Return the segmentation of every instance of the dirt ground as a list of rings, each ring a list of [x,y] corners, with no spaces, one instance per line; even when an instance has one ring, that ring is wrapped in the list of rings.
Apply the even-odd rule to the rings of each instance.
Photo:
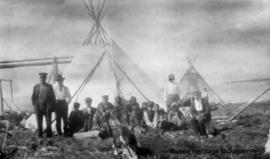
[[[268,158],[270,157],[264,155],[264,146],[267,140],[267,136],[270,125],[270,103],[258,103],[260,104],[255,104],[239,117],[237,121],[229,124],[217,126],[222,130],[220,134],[213,138],[207,139],[198,139],[193,137],[190,129],[177,132],[173,132],[161,134],[150,132],[146,134],[137,136],[139,144],[140,146],[151,148],[156,155],[148,158],[160,158],[164,159],[175,158],[187,158],[218,159],[237,159]],[[28,130],[18,129],[13,131],[11,136],[7,137],[6,144],[9,148],[2,151],[0,158],[37,158],[41,159],[46,158],[60,159],[65,158],[69,159],[90,158],[108,159],[113,158],[112,153],[112,139],[107,139],[102,141],[91,138],[80,140],[72,138],[54,138],[49,141],[45,141],[38,146],[34,133],[33,133]],[[1,135],[0,143],[2,146],[4,138],[4,134]]]

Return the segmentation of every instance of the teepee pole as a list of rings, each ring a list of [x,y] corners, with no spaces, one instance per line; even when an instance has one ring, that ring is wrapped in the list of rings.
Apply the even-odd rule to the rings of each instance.
[[[117,94],[118,96],[121,95],[120,86],[119,80],[117,76],[116,72],[113,66],[113,62],[114,61],[110,60],[110,66],[113,72],[114,77],[116,81]]]
[[[84,87],[86,83],[88,83],[91,78],[95,72],[97,68],[100,64],[104,57],[106,52],[104,52],[100,58],[99,60],[94,67],[87,76],[84,80],[80,85],[73,95],[72,94],[71,100],[73,100],[76,95],[81,91],[82,88],[83,90],[83,86]]]
[[[0,108],[1,106],[0,111],[1,109],[0,115],[4,115],[4,102],[3,93],[3,89],[2,80],[0,80]]]
[[[239,115],[245,110],[252,104],[255,102],[265,94],[270,91],[270,88],[267,89],[263,92],[248,103],[247,103],[240,107],[243,107],[238,111],[231,117],[226,121],[229,122],[231,121]]]
[[[128,75],[120,66],[113,58],[109,53],[107,53],[110,57],[117,67],[124,75],[134,87],[143,97],[145,100],[149,101],[149,100],[144,94],[137,86],[131,79]]]
[[[14,101],[13,88],[13,83],[12,79],[9,80],[10,88],[10,95],[11,101]]]

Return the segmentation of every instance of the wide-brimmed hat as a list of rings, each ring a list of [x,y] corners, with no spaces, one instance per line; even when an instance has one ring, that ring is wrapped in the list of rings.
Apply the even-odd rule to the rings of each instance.
[[[65,78],[60,74],[58,74],[56,78],[56,81],[63,81]]]

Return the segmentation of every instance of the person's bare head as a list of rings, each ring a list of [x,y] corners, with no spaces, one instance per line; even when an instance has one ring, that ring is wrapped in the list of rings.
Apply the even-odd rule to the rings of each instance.
[[[64,81],[62,80],[58,80],[57,82],[59,86],[63,86]]]
[[[171,107],[171,110],[174,112],[176,112],[178,107],[177,104],[178,103],[173,103]]]
[[[200,100],[201,98],[201,92],[199,91],[195,91],[193,96],[195,96],[193,97],[197,100]]]
[[[73,107],[76,112],[77,111],[78,111],[80,107],[80,103],[76,102],[73,104]]]
[[[92,98],[88,97],[86,99],[85,97],[85,102],[87,106],[87,107],[91,107],[92,105]]]
[[[108,104],[109,96],[108,95],[104,95],[103,97],[102,95],[102,103],[106,104],[107,102]]]
[[[170,74],[168,77],[169,81],[172,82],[175,80],[175,75],[174,74]]]
[[[153,108],[154,111],[158,111],[160,108],[159,104],[155,104]]]
[[[122,100],[120,96],[116,96],[115,99],[114,99],[116,104],[120,104]]]
[[[148,101],[147,104],[147,109],[148,111],[152,111],[155,104],[154,102],[150,101]]]
[[[134,104],[138,102],[137,101],[136,97],[132,96],[129,101],[130,104]]]
[[[142,105],[142,109],[146,109],[147,107],[147,102],[143,102]]]

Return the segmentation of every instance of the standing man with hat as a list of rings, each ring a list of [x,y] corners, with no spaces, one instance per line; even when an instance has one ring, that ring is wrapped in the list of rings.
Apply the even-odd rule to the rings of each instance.
[[[54,90],[56,98],[56,104],[55,108],[56,118],[56,127],[58,135],[60,136],[62,135],[61,124],[61,120],[63,120],[64,128],[64,135],[67,136],[69,135],[67,133],[68,129],[68,105],[71,101],[71,95],[68,87],[63,84],[65,78],[60,74],[59,73],[56,80],[57,82],[56,88],[55,86]]]
[[[34,109],[36,116],[38,128],[38,137],[42,138],[43,136],[43,116],[45,116],[46,120],[46,124],[47,128],[46,129],[47,137],[52,137],[51,120],[52,113],[55,102],[55,96],[52,85],[48,84],[46,81],[47,77],[47,73],[39,73],[40,79],[40,83],[35,85],[33,89],[32,99],[32,103],[34,107]]]
[[[173,74],[168,75],[169,81],[165,88],[164,95],[165,101],[167,105],[168,108],[170,108],[173,102],[174,103],[178,103],[180,99],[179,92],[180,94],[180,91],[178,85],[175,81],[175,75]]]

